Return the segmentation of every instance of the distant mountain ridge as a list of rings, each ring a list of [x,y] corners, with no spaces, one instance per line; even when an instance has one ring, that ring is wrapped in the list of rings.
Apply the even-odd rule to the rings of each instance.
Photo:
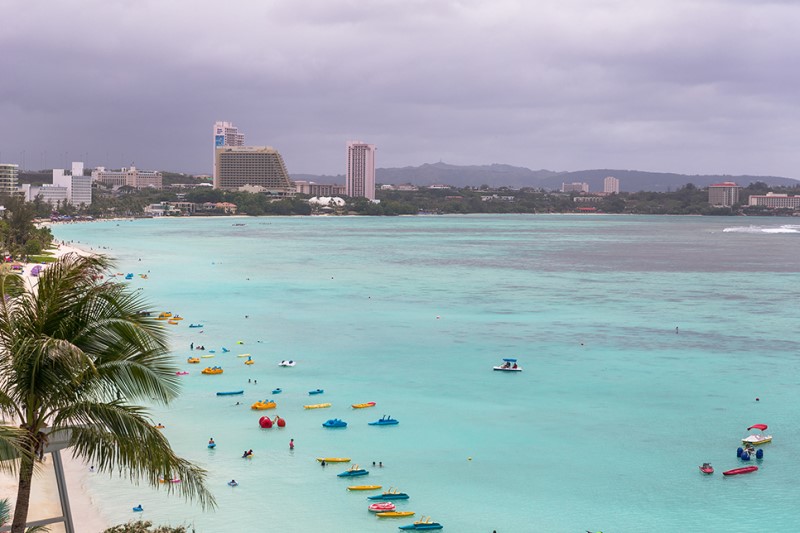
[[[559,190],[562,183],[583,182],[587,183],[591,192],[603,191],[603,181],[605,177],[612,176],[620,180],[620,190],[628,192],[648,191],[663,192],[676,189],[690,183],[702,188],[723,181],[732,181],[744,187],[758,180],[772,186],[800,186],[800,181],[791,178],[772,176],[691,175],[615,169],[596,169],[567,172],[559,172],[542,169],[536,170],[504,164],[461,166],[440,162],[413,167],[389,168],[376,168],[376,181],[381,184],[400,184],[409,183],[420,186],[443,184],[459,187],[487,185],[491,187],[505,186],[514,188],[529,187]],[[344,184],[344,175],[326,175],[294,174],[291,179],[313,181],[319,183],[335,183]]]

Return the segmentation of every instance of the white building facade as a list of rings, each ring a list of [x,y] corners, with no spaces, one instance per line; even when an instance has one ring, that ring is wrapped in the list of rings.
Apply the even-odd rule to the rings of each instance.
[[[39,191],[44,200],[54,205],[59,201],[65,200],[75,206],[91,205],[92,201],[91,176],[84,176],[84,162],[72,162],[71,174],[67,174],[64,169],[53,169],[52,189],[44,190],[49,187],[45,184]],[[66,198],[60,199],[60,192],[56,191],[58,187],[66,189]]]
[[[619,183],[620,185],[619,179],[614,177],[610,176],[605,178],[604,177],[603,186],[603,192],[607,194],[617,194],[620,192]]]
[[[347,146],[346,194],[351,197],[364,197],[375,201],[375,153],[376,149],[375,145],[364,143],[360,141],[348,141]]]
[[[589,185],[584,182],[576,182],[568,183],[562,182],[561,191],[563,193],[575,192],[580,193],[589,193]]]
[[[161,172],[155,171],[142,171],[133,166],[129,168],[122,168],[120,171],[108,170],[104,167],[98,167],[92,171],[91,180],[111,186],[115,189],[124,186],[129,186],[137,189],[150,188],[161,189],[163,185],[163,176]]]

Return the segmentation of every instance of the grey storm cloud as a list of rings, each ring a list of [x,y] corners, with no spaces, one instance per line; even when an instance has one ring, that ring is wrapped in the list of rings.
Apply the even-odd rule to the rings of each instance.
[[[91,165],[121,166],[135,162],[139,167],[205,173],[211,165],[211,128],[215,120],[231,120],[246,134],[248,143],[273,145],[282,152],[291,173],[342,173],[345,141],[356,138],[378,144],[378,166],[406,166],[441,160],[456,164],[504,163],[548,169],[623,168],[694,173],[745,173],[795,176],[800,157],[793,144],[800,135],[800,70],[800,5],[790,1],[698,0],[340,0],[278,1],[78,1],[40,2],[8,0],[0,3],[4,26],[0,36],[0,159],[33,168],[59,167],[83,158]]]

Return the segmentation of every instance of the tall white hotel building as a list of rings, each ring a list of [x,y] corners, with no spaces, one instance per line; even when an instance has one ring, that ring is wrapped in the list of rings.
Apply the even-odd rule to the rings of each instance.
[[[609,194],[617,194],[620,192],[619,185],[620,184],[619,179],[614,177],[610,176],[604,179],[603,184],[603,192]]]
[[[360,141],[347,141],[346,194],[351,197],[364,197],[375,201],[375,153],[376,149],[375,145],[364,143]]]

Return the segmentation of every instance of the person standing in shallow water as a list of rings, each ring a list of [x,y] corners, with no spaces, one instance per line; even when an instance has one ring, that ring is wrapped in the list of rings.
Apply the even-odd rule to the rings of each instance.
[[[290,450],[293,450],[294,448],[294,441],[295,440],[291,439],[290,440],[289,446]]]

